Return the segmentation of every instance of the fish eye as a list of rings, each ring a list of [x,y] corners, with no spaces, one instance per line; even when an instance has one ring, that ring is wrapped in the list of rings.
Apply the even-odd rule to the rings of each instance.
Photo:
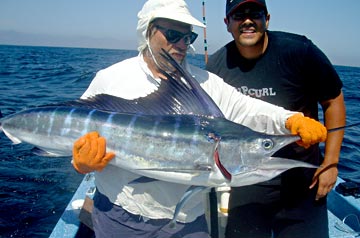
[[[265,139],[264,141],[263,139],[262,145],[265,150],[269,150],[273,148],[274,144],[272,140],[270,139]]]

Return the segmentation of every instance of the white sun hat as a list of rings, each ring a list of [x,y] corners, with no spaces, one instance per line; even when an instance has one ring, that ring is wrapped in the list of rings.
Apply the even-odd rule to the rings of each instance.
[[[148,0],[138,14],[138,23],[137,27],[138,43],[138,50],[141,51],[146,47],[146,35],[148,26],[150,22],[157,18],[164,18],[181,22],[195,26],[205,28],[206,26],[198,20],[192,16],[185,1],[183,0]]]

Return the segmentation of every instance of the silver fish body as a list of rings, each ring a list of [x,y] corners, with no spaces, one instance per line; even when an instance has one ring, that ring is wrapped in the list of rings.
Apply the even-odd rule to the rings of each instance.
[[[1,126],[5,134],[15,143],[25,142],[33,145],[55,156],[71,156],[73,144],[78,138],[91,131],[97,131],[107,139],[107,150],[115,152],[116,158],[112,160],[112,164],[119,167],[147,177],[171,182],[212,187],[223,186],[240,186],[252,184],[268,180],[288,169],[295,167],[315,167],[304,162],[272,157],[270,156],[281,148],[299,139],[297,136],[284,136],[268,135],[256,132],[244,126],[234,123],[223,118],[214,118],[206,116],[188,115],[167,115],[163,116],[132,114],[101,111],[93,109],[70,107],[48,106],[25,110],[2,119]],[[219,162],[215,163],[216,150],[219,156]],[[230,173],[231,177],[225,177],[224,172]]]

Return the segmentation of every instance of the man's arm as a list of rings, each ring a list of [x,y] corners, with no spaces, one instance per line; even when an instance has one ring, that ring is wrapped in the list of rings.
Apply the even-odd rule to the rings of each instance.
[[[324,122],[327,129],[330,129],[345,126],[346,120],[346,113],[344,99],[342,92],[339,96],[333,99],[321,102],[322,107],[324,112]],[[339,161],[341,146],[344,134],[344,130],[338,130],[328,134],[325,144],[325,153],[324,160],[322,164],[322,168],[319,168],[316,174],[321,171],[321,169],[331,164],[337,164]],[[325,196],[329,193],[334,186],[337,179],[338,171],[337,167],[332,166],[332,167],[328,169],[319,175],[318,182],[319,183],[318,188],[316,199],[317,200]],[[316,185],[317,180],[315,180],[313,184],[309,187],[312,188]]]

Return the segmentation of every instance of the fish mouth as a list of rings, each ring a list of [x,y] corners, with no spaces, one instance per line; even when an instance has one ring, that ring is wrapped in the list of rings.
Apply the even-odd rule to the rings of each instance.
[[[273,169],[281,170],[285,170],[297,167],[312,168],[316,168],[320,167],[309,163],[297,160],[290,159],[286,158],[278,157],[268,157],[264,159],[263,159],[261,164],[258,166],[256,166],[260,169],[265,170],[275,170]]]
[[[259,183],[263,182],[268,181],[274,178],[287,170],[297,167],[301,167],[317,169],[319,167],[302,161],[300,161],[278,157],[265,157],[259,165],[253,166],[248,167],[242,171],[235,174],[233,174],[233,178],[231,182],[229,182],[229,186],[236,187],[245,186]]]
[[[268,155],[271,156],[276,153],[281,149],[286,146],[297,141],[301,140],[301,137],[296,135],[278,135],[280,136],[275,136],[271,138],[265,139],[263,142],[263,147],[270,147],[267,149],[272,150],[272,153]],[[268,141],[272,142],[268,145],[267,146],[267,141]]]

